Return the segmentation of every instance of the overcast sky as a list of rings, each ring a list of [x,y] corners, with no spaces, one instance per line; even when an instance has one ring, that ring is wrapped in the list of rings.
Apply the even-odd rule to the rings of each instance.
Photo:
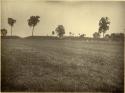
[[[67,36],[69,33],[70,32],[75,33],[76,35],[84,33],[87,36],[92,37],[92,35],[93,33],[98,31],[98,23],[101,17],[105,16],[109,17],[110,21],[111,21],[110,28],[110,30],[106,32],[109,33],[118,32],[116,33],[122,32],[125,28],[125,18],[124,20],[125,12],[125,4],[122,3],[124,2],[91,2],[66,0],[64,1],[55,1],[29,0],[3,0],[2,5],[2,28],[6,28],[8,31],[8,35],[10,35],[10,26],[9,26],[7,21],[8,17],[11,17],[17,20],[17,21],[13,28],[13,35],[17,35],[23,37],[32,35],[31,34],[31,28],[28,26],[27,21],[28,18],[33,15],[36,16],[36,15],[40,16],[40,22],[35,28],[34,36],[35,35],[51,35],[51,33],[57,26],[58,25],[64,25],[66,33]]]

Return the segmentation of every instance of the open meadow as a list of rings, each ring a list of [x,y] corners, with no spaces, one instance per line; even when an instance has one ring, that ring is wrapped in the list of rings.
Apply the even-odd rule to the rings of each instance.
[[[2,60],[1,64],[2,72],[1,76],[2,78],[2,91],[59,91],[57,92],[62,91],[66,92],[67,91],[71,92],[78,91],[90,91],[88,92],[94,91],[111,92],[115,92],[120,93],[118,92],[123,91],[124,79],[124,47],[123,42],[107,41],[96,41],[74,40],[56,40],[24,39],[2,39],[2,56],[1,54]]]

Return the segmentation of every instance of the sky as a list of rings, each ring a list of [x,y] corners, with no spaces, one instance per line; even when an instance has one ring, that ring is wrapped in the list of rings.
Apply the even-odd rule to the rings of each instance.
[[[40,16],[40,22],[36,25],[34,35],[38,36],[52,35],[52,33],[58,25],[63,25],[65,28],[66,35],[69,35],[69,32],[71,32],[75,34],[76,35],[85,33],[87,37],[92,37],[92,36],[94,32],[98,32],[99,25],[98,24],[101,17],[109,17],[111,24],[110,23],[110,28],[106,33],[108,34],[113,33],[117,33],[124,32],[125,28],[125,18],[124,20],[125,12],[125,3],[121,2],[109,2],[89,1],[69,0],[54,1],[44,0],[2,0],[2,12],[1,10],[2,16],[1,18],[2,22],[2,28],[6,28],[8,31],[8,35],[10,35],[10,26],[9,26],[7,21],[8,17],[10,17],[16,19],[16,22],[13,28],[13,35],[17,35],[22,37],[31,36],[31,29],[28,25],[27,21],[30,17],[31,16]]]

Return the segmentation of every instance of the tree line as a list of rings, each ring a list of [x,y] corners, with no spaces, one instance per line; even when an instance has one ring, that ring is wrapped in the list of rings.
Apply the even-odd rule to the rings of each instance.
[[[97,38],[96,39],[100,38],[101,34],[103,34],[103,38],[109,38],[112,36],[116,36],[114,34],[116,33],[112,33],[112,35],[111,36],[108,34],[105,35],[106,31],[110,29],[109,28],[111,22],[110,22],[108,17],[102,17],[99,21],[99,25],[98,23],[99,26],[98,31],[93,33],[93,38]],[[34,36],[34,29],[36,25],[40,22],[40,16],[30,16],[30,17],[27,21],[30,28],[31,26],[32,30],[31,33],[32,31],[32,36]],[[52,35],[55,35],[55,32],[59,38],[63,38],[63,37],[65,33],[65,29],[63,25],[58,25],[55,29],[55,31],[52,31]],[[12,36],[14,24],[16,23],[16,20],[12,18],[8,18],[8,23],[11,28],[10,30],[11,32],[11,36]],[[6,36],[7,34],[7,29],[3,28],[2,30],[1,28],[1,36]],[[79,37],[85,37],[85,34],[80,34],[79,32]],[[69,31],[69,36],[74,36],[74,33],[70,32]]]

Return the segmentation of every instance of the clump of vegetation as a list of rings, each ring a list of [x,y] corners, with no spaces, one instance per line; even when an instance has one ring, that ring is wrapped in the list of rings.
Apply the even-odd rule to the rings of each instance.
[[[55,32],[53,30],[52,33],[53,37],[55,34]]]
[[[83,38],[85,38],[86,35],[84,34],[82,34],[78,37]]]
[[[106,39],[110,39],[112,37],[108,34],[106,34],[104,38]]]
[[[7,34],[7,29],[3,28],[2,30],[1,28],[1,36],[6,36]]]
[[[94,32],[96,33],[93,33],[93,38],[97,39],[100,38],[100,34],[98,32]]]
[[[112,33],[110,37],[112,40],[124,40],[124,33]]]

